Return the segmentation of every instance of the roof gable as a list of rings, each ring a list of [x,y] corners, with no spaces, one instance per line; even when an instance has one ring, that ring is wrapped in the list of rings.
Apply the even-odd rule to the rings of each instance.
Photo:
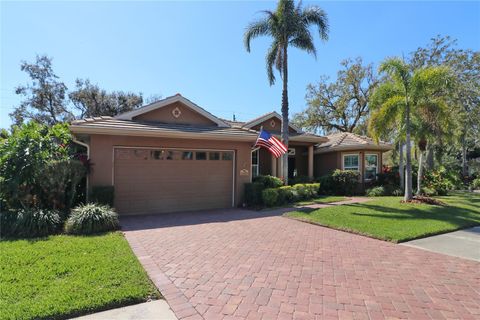
[[[226,122],[218,118],[179,94],[155,102],[135,110],[130,111],[117,116],[114,118],[121,120],[131,120],[154,121],[185,124],[206,125],[212,125],[220,127],[230,127]],[[164,117],[168,115],[167,119]]]
[[[281,124],[282,119],[281,115],[274,111],[254,119],[244,124],[242,127],[246,128],[251,129],[269,120],[272,120],[277,119]],[[302,133],[302,130],[295,126],[289,123],[289,128],[295,132],[300,133]],[[280,131],[280,127],[279,130],[277,131]]]

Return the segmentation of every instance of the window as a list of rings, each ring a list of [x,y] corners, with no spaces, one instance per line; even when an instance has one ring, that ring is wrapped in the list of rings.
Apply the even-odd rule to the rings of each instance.
[[[222,155],[222,160],[230,161],[233,160],[233,153],[231,152],[223,152]]]
[[[209,152],[209,160],[220,160],[220,153],[218,152]]]
[[[196,152],[196,160],[206,160],[207,158],[207,153],[205,152]]]
[[[259,149],[252,151],[252,166],[251,170],[252,174],[252,177],[255,177],[259,175]]]
[[[343,156],[343,170],[348,170],[359,171],[359,155],[357,154],[348,154]]]
[[[182,160],[192,160],[193,158],[193,152],[191,151],[184,151],[182,154]]]
[[[155,150],[151,152],[151,155],[152,159],[157,160],[162,160],[164,156],[165,151],[163,150]]]
[[[378,173],[377,168],[378,170],[378,155],[376,154],[366,154],[365,157],[365,180],[372,180],[376,179],[376,174]]]
[[[181,153],[180,151],[170,150],[168,152],[167,150],[166,158],[164,159],[169,160],[180,160],[181,158]]]

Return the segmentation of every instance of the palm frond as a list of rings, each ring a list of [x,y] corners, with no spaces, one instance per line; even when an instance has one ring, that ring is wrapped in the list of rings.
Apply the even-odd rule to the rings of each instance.
[[[269,35],[271,33],[270,30],[270,22],[268,18],[266,19],[261,19],[251,23],[246,29],[244,36],[244,45],[248,53],[249,51],[250,53],[250,43],[252,39],[261,36]]]
[[[314,25],[318,27],[319,35],[322,40],[327,41],[328,39],[329,27],[328,16],[325,11],[320,8],[316,6],[311,6],[313,7],[308,7],[303,10],[300,17],[302,22],[306,26]]]
[[[277,64],[277,60],[278,52],[282,50],[280,50],[278,41],[274,41],[267,52],[266,58],[267,74],[270,85],[274,84],[276,79],[273,71],[273,67]],[[278,65],[277,68],[278,70]]]
[[[306,28],[301,30],[294,38],[290,40],[290,44],[299,49],[305,50],[306,51],[311,54],[313,54],[316,58],[316,50],[314,44],[313,39],[308,29],[307,30]]]

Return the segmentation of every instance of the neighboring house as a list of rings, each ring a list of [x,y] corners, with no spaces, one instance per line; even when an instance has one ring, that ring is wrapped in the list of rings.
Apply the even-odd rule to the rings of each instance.
[[[229,121],[219,118],[178,94],[135,110],[113,117],[100,117],[74,121],[70,128],[76,139],[87,146],[92,166],[88,181],[89,187],[96,186],[113,185],[115,189],[115,207],[120,214],[145,214],[206,209],[234,207],[242,204],[244,184],[251,181],[252,176],[263,174],[279,175],[281,166],[280,159],[276,159],[265,149],[251,150],[261,127],[273,134],[280,134],[281,118],[278,113],[273,112],[245,123]],[[317,153],[330,143],[327,137],[305,133],[291,124],[289,150],[289,177],[306,176],[312,178],[328,171],[321,160],[329,151]],[[381,169],[381,152],[391,148],[387,145],[365,148],[366,144],[359,141],[352,150],[358,151],[359,159],[363,159],[361,152],[378,151],[377,170]],[[343,163],[327,163],[329,169],[340,168]],[[347,149],[335,149],[332,145],[330,153],[342,154]],[[349,158],[347,167],[353,169],[354,160]],[[363,165],[358,165],[358,171],[364,172]]]

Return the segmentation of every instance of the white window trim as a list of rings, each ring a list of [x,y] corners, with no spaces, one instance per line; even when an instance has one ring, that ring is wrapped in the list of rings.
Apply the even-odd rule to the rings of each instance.
[[[379,154],[377,153],[367,153],[363,156],[365,156],[365,167],[364,178],[366,181],[370,181],[375,179],[368,179],[365,177],[367,170],[367,162],[366,160],[367,156],[373,155],[376,156],[377,160],[376,167],[376,174],[380,173],[379,172]]]
[[[342,170],[351,170],[359,172],[361,172],[361,168],[362,164],[361,158],[359,153],[344,153],[346,154],[342,154],[342,165],[341,163]],[[349,169],[345,169],[344,163],[345,161],[345,157],[347,156],[357,156],[358,158],[358,168],[357,170]]]
[[[260,154],[259,152],[260,148],[258,148],[253,150],[252,149],[251,164],[251,175],[252,179],[257,176],[258,176],[260,172],[259,168],[260,158],[259,160]],[[257,155],[257,162],[255,165],[253,162],[253,153],[256,153]],[[254,173],[254,167],[255,169],[256,176]]]

